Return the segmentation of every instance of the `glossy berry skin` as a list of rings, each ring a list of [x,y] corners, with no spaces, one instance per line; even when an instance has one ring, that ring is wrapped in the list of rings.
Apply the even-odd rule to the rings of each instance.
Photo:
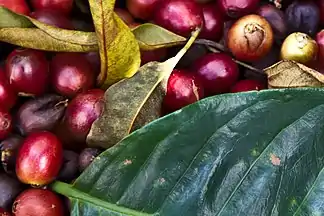
[[[164,109],[169,112],[173,112],[195,102],[196,102],[204,97],[204,90],[201,82],[191,73],[187,71],[183,70],[179,70],[175,69],[169,78],[167,86],[167,90],[166,94],[164,98],[163,105]]]
[[[63,203],[57,195],[51,191],[46,189],[41,189],[31,188],[33,189],[28,189],[22,192],[16,199],[13,205],[12,210],[15,216],[64,216],[64,207]]]
[[[218,0],[218,7],[224,14],[230,18],[234,18],[235,19],[254,12],[257,8],[260,2],[260,0]]]
[[[10,110],[15,104],[17,100],[17,93],[9,83],[4,70],[0,68],[0,103],[2,108],[6,110]]]
[[[202,30],[199,35],[200,38],[211,40],[218,41],[221,39],[223,33],[224,25],[224,20],[223,16],[217,9],[215,4],[213,3],[209,3],[211,4],[204,4],[201,6],[202,8],[204,20],[204,24]]]
[[[258,15],[252,14],[243,17],[236,21],[230,28],[227,35],[226,42],[227,46],[235,57],[239,60],[244,61],[251,62],[259,60],[269,53],[272,47],[274,38],[273,32],[271,27],[267,20]]]
[[[20,93],[31,95],[40,95],[44,94],[47,89],[49,82],[49,65],[44,52],[36,50],[30,49],[16,49],[7,57],[6,62],[6,74],[9,82],[15,90]]]
[[[51,73],[52,77],[51,78],[52,86],[56,92],[64,96],[73,97],[79,93],[84,92],[89,89],[93,87],[95,82],[95,73],[91,65],[87,59],[83,54],[75,53],[59,53],[52,59],[51,64]]]
[[[60,28],[67,29],[72,29],[74,28],[72,22],[63,14],[61,14],[55,11],[47,9],[43,10],[41,10],[35,11],[30,14],[31,17],[36,19],[41,22]]]
[[[26,138],[23,142],[20,148],[17,156],[16,167],[16,173],[19,180],[24,183],[33,185],[42,186],[48,184],[54,180],[59,172],[62,164],[63,158],[63,149],[62,145],[60,141],[55,135],[51,133],[46,131],[33,133]]]
[[[92,89],[85,92],[77,95],[76,97],[72,99],[67,108],[65,115],[65,122],[69,131],[73,134],[74,139],[79,142],[85,142],[86,137],[90,130],[93,123],[101,114],[104,106],[103,102],[104,96],[104,91],[100,89]]]
[[[248,79],[246,80],[242,80],[238,82],[233,86],[232,85],[231,90],[230,92],[234,93],[241,92],[251,91],[255,90],[258,91],[266,88],[266,86],[261,82],[257,80]]]
[[[4,139],[5,138],[9,135],[12,130],[13,125],[12,124],[12,118],[9,112],[4,110],[1,107],[0,112],[0,140]]]
[[[193,0],[164,0],[157,3],[154,15],[154,23],[167,29],[177,34],[181,35],[185,37],[189,37],[192,31],[194,31],[197,27],[201,27],[203,24],[203,15],[201,7]]]
[[[319,41],[318,39],[318,43],[312,38],[308,35],[304,33],[299,32],[295,32],[286,37],[281,47],[280,54],[281,59],[289,60],[293,60],[295,61],[303,64],[308,65],[312,64],[316,59],[318,55],[319,46],[317,45],[321,43],[320,39]]]
[[[197,76],[202,82],[202,83],[207,95],[213,95],[228,92],[232,85],[238,80],[239,74],[239,70],[238,65],[234,62],[230,56],[222,53],[210,53],[200,58],[194,62],[193,69]]]
[[[73,5],[73,0],[31,0],[31,3],[34,9],[37,10],[47,9],[56,11],[60,13],[69,14],[72,9]]]
[[[126,3],[128,11],[136,18],[144,20],[148,20],[152,18],[153,13],[157,2],[161,0],[127,0]]]
[[[27,15],[30,13],[30,10],[25,0],[0,0],[0,6],[6,7],[7,8],[15,12],[20,14]]]

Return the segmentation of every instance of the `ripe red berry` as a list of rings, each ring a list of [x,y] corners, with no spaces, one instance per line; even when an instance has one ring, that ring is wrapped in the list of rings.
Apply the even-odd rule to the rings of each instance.
[[[220,40],[223,34],[224,24],[224,20],[223,16],[217,9],[215,4],[213,3],[209,3],[211,4],[206,4],[202,5],[202,8],[204,20],[204,25],[199,35],[200,38],[218,41]]]
[[[258,91],[266,88],[265,84],[257,80],[247,79],[246,80],[242,80],[238,82],[233,86],[232,85],[231,91],[232,93],[241,92],[251,91],[256,90]]]
[[[16,49],[7,57],[6,62],[6,73],[10,83],[15,90],[17,92],[30,95],[40,95],[44,94],[47,89],[49,82],[49,65],[44,52],[36,50],[30,49]]]
[[[230,56],[222,53],[210,53],[200,58],[194,62],[193,69],[197,76],[202,82],[205,90],[206,90],[206,94],[211,95],[228,92],[231,86],[238,80],[239,74],[239,70],[238,65],[234,62]]]
[[[70,19],[63,14],[59,13],[56,11],[51,10],[47,9],[42,9],[44,10],[38,10],[31,13],[30,16],[36,19],[41,22],[60,28],[67,29],[72,29],[74,28],[72,23]]]
[[[156,9],[154,15],[154,22],[159,25],[175,33],[186,37],[190,36],[191,32],[195,30],[197,27],[201,27],[203,24],[203,15],[201,7],[193,0],[165,0],[157,2]]]
[[[155,8],[156,4],[159,0],[127,0],[126,3],[128,11],[136,18],[144,20],[148,20],[151,19]]]
[[[31,188],[33,189],[28,189],[22,192],[16,199],[13,205],[12,210],[15,216],[64,216],[64,206],[62,202],[58,196],[50,190],[44,189],[39,189]]]
[[[96,74],[91,65],[85,56],[85,55],[77,53],[59,53],[52,59],[51,64],[51,80],[52,86],[56,92],[64,96],[70,97],[74,97],[79,93],[84,92],[94,86]]]
[[[24,14],[24,15],[28,15],[30,11],[30,10],[25,0],[0,0],[0,6],[6,7],[7,8],[17,13]]]
[[[48,9],[56,11],[60,13],[68,14],[71,12],[73,5],[73,0],[31,0],[31,3],[34,8],[35,9],[37,10]]]
[[[47,131],[31,133],[23,142],[20,148],[17,156],[16,167],[16,174],[20,181],[26,184],[41,186],[45,185],[53,181],[58,174],[62,164],[63,160],[63,148],[61,143],[59,139],[53,134]]]
[[[9,83],[4,70],[0,68],[0,103],[2,108],[6,110],[10,110],[15,104],[17,100],[17,93]]]
[[[196,102],[204,97],[204,92],[202,84],[193,74],[184,70],[180,70],[174,69],[168,81],[166,94],[164,98],[163,105],[165,110],[169,112],[175,111],[195,102]]]

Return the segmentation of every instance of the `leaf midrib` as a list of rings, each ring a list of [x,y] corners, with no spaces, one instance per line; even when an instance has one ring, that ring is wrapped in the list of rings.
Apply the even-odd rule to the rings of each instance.
[[[85,203],[89,203],[95,206],[98,206],[104,209],[107,209],[111,211],[129,216],[153,216],[156,214],[150,214],[142,212],[137,211],[129,208],[127,208],[120,206],[104,201],[101,200],[95,197],[89,195],[83,192],[76,189],[71,185],[59,181],[55,181],[51,186],[52,190],[58,193],[68,197],[71,198],[81,201]]]

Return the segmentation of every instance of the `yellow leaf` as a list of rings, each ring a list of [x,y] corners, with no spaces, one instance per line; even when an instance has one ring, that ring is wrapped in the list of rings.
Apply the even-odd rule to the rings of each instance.
[[[98,40],[99,50],[101,61],[101,71],[98,77],[98,84],[102,86],[102,88],[106,88],[122,79],[132,77],[137,71],[140,66],[140,52],[138,44],[134,36],[128,26],[113,12],[115,0],[89,0],[90,6]]]

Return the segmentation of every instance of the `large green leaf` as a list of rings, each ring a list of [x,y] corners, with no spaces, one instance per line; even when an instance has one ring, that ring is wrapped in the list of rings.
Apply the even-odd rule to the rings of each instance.
[[[77,216],[103,215],[107,216],[146,215],[181,216],[257,216],[278,215],[282,216],[297,215],[324,215],[324,89],[286,89],[223,95],[208,98],[158,120],[133,133],[114,147],[106,151],[94,160],[93,164],[72,185],[56,182],[52,187],[55,191],[72,198],[72,215]]]

